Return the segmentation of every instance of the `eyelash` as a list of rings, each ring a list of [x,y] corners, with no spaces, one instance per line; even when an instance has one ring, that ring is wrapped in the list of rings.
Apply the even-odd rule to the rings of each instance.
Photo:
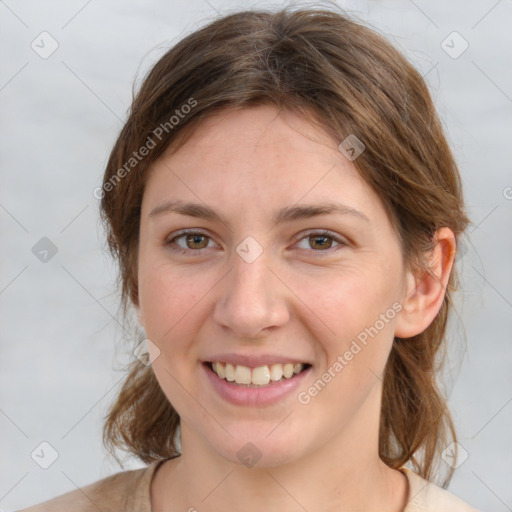
[[[211,240],[211,237],[199,231],[193,230],[183,230],[178,233],[172,238],[167,240],[164,244],[166,246],[173,252],[186,255],[194,252],[201,254],[203,250],[208,248],[196,249],[185,249],[178,247],[173,247],[172,245],[177,240],[187,235],[199,235]],[[329,254],[342,248],[349,245],[346,241],[341,238],[334,233],[328,230],[322,230],[318,231],[313,231],[308,233],[298,240],[296,241],[298,242],[311,237],[319,237],[324,236],[330,238],[340,245],[338,246],[324,250],[318,250],[310,249],[314,252],[319,253],[325,253]]]

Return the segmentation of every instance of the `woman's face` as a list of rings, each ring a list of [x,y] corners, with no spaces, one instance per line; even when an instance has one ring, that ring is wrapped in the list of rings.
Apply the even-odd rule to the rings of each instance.
[[[377,439],[383,371],[392,343],[405,290],[405,275],[399,242],[380,200],[359,175],[353,164],[338,149],[338,142],[300,116],[289,113],[279,115],[273,106],[237,110],[227,110],[204,122],[175,154],[166,153],[151,169],[142,201],[138,276],[139,286],[139,317],[149,339],[154,371],[163,391],[180,415],[184,455],[189,446],[236,463],[269,467],[290,462],[315,453],[330,456],[332,447],[362,446]],[[290,378],[290,370],[301,371]]]

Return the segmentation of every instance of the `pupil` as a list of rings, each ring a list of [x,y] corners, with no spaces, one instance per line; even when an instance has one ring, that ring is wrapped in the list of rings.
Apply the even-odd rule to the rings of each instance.
[[[330,245],[328,241],[330,238],[330,237],[323,235],[321,236],[317,236],[313,237],[315,241],[314,243],[315,243],[316,245],[318,240],[322,240],[325,242],[319,244],[320,247],[329,247]]]
[[[200,245],[201,243],[201,239],[205,239],[203,235],[189,235],[187,240],[191,243]]]

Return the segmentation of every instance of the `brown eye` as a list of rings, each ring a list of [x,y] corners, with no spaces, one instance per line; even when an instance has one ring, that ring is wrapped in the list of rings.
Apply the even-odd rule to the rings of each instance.
[[[185,235],[186,237],[186,243],[188,248],[193,249],[200,249],[205,248],[208,244],[208,242],[207,237],[201,234],[188,234],[190,235]]]
[[[166,241],[165,244],[170,250],[183,254],[187,254],[194,255],[195,253],[202,254],[202,249],[207,249],[210,241],[212,241],[210,237],[202,233],[194,231],[182,232],[171,238]]]
[[[335,251],[349,245],[345,240],[338,235],[329,231],[320,231],[316,232],[311,232],[299,240],[299,248],[307,250],[310,252],[331,254]]]
[[[311,235],[313,236],[309,236],[310,244],[312,248],[321,250],[323,249],[327,249],[331,248],[333,240],[330,236],[322,235]]]

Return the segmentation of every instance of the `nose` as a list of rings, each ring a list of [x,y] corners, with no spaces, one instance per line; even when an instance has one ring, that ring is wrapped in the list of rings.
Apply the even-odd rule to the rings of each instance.
[[[268,262],[264,252],[256,261],[248,263],[237,254],[233,257],[234,262],[231,270],[222,281],[220,296],[215,305],[214,312],[214,321],[224,329],[231,331],[231,336],[241,339],[257,339],[268,335],[269,330],[282,326],[290,319],[286,297],[286,287],[273,271],[267,266]]]

